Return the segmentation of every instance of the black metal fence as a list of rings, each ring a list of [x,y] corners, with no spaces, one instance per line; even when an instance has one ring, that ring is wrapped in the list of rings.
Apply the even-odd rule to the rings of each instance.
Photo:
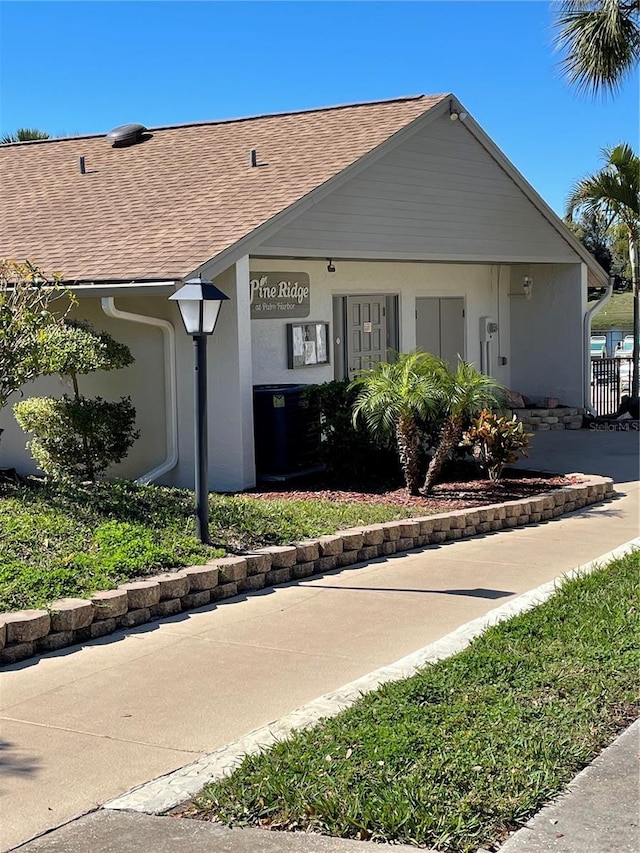
[[[593,357],[591,361],[591,403],[597,414],[601,416],[614,414],[618,410],[622,396],[630,394],[631,390],[632,368],[632,358],[597,358]]]

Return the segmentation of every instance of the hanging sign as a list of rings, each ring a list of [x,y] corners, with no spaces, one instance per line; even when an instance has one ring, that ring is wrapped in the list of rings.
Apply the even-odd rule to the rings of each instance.
[[[252,319],[297,318],[308,317],[310,312],[310,287],[309,274],[302,272],[252,272],[250,276],[250,307]]]

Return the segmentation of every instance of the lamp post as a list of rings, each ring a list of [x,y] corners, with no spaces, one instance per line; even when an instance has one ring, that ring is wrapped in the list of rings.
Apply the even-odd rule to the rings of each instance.
[[[194,346],[195,388],[194,411],[195,433],[195,495],[197,535],[202,543],[208,543],[209,538],[208,529],[209,518],[208,503],[208,454],[206,349],[208,336],[213,335],[221,304],[229,298],[209,281],[203,281],[200,277],[189,280],[168,299],[177,301],[187,335],[192,335]]]

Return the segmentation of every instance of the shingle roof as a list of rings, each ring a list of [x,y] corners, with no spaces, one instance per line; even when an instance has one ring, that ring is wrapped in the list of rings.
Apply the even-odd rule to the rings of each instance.
[[[149,279],[183,277],[334,176],[439,103],[446,95],[417,97],[220,122],[151,129],[150,138],[128,148],[112,148],[103,135],[0,146],[0,256],[34,260],[47,272],[61,271],[67,280]],[[249,150],[256,149],[259,167],[249,167]],[[79,157],[85,157],[86,174],[80,174]]]

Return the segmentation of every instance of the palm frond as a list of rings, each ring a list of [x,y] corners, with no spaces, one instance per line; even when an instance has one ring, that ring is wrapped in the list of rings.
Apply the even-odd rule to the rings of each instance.
[[[26,141],[42,140],[50,138],[49,134],[45,131],[41,131],[35,128],[19,128],[16,132],[3,135],[0,139],[0,144],[7,144]]]
[[[637,233],[640,223],[640,160],[629,144],[621,143],[613,147],[602,149],[604,165],[599,171],[578,181],[573,188],[566,202],[567,217],[573,218],[577,211],[603,215],[611,223],[616,220],[623,222],[632,233]]]
[[[394,433],[398,420],[402,416],[418,419],[427,417],[435,405],[436,396],[434,379],[428,369],[431,357],[419,351],[399,355],[395,363],[382,362],[357,377],[351,385],[358,390],[353,412],[354,422],[362,418],[370,431],[388,436]]]
[[[455,368],[445,365],[446,369],[440,376],[441,398],[449,415],[455,417],[462,414],[470,414],[482,408],[500,408],[504,402],[504,389],[495,379],[482,373],[471,363],[459,359]]]
[[[575,85],[578,91],[612,93],[618,91],[623,82],[634,70],[640,60],[640,35],[638,1],[633,0],[563,0],[558,5],[559,9],[555,22],[558,32],[554,42],[564,56],[561,62],[561,67],[571,85]]]

